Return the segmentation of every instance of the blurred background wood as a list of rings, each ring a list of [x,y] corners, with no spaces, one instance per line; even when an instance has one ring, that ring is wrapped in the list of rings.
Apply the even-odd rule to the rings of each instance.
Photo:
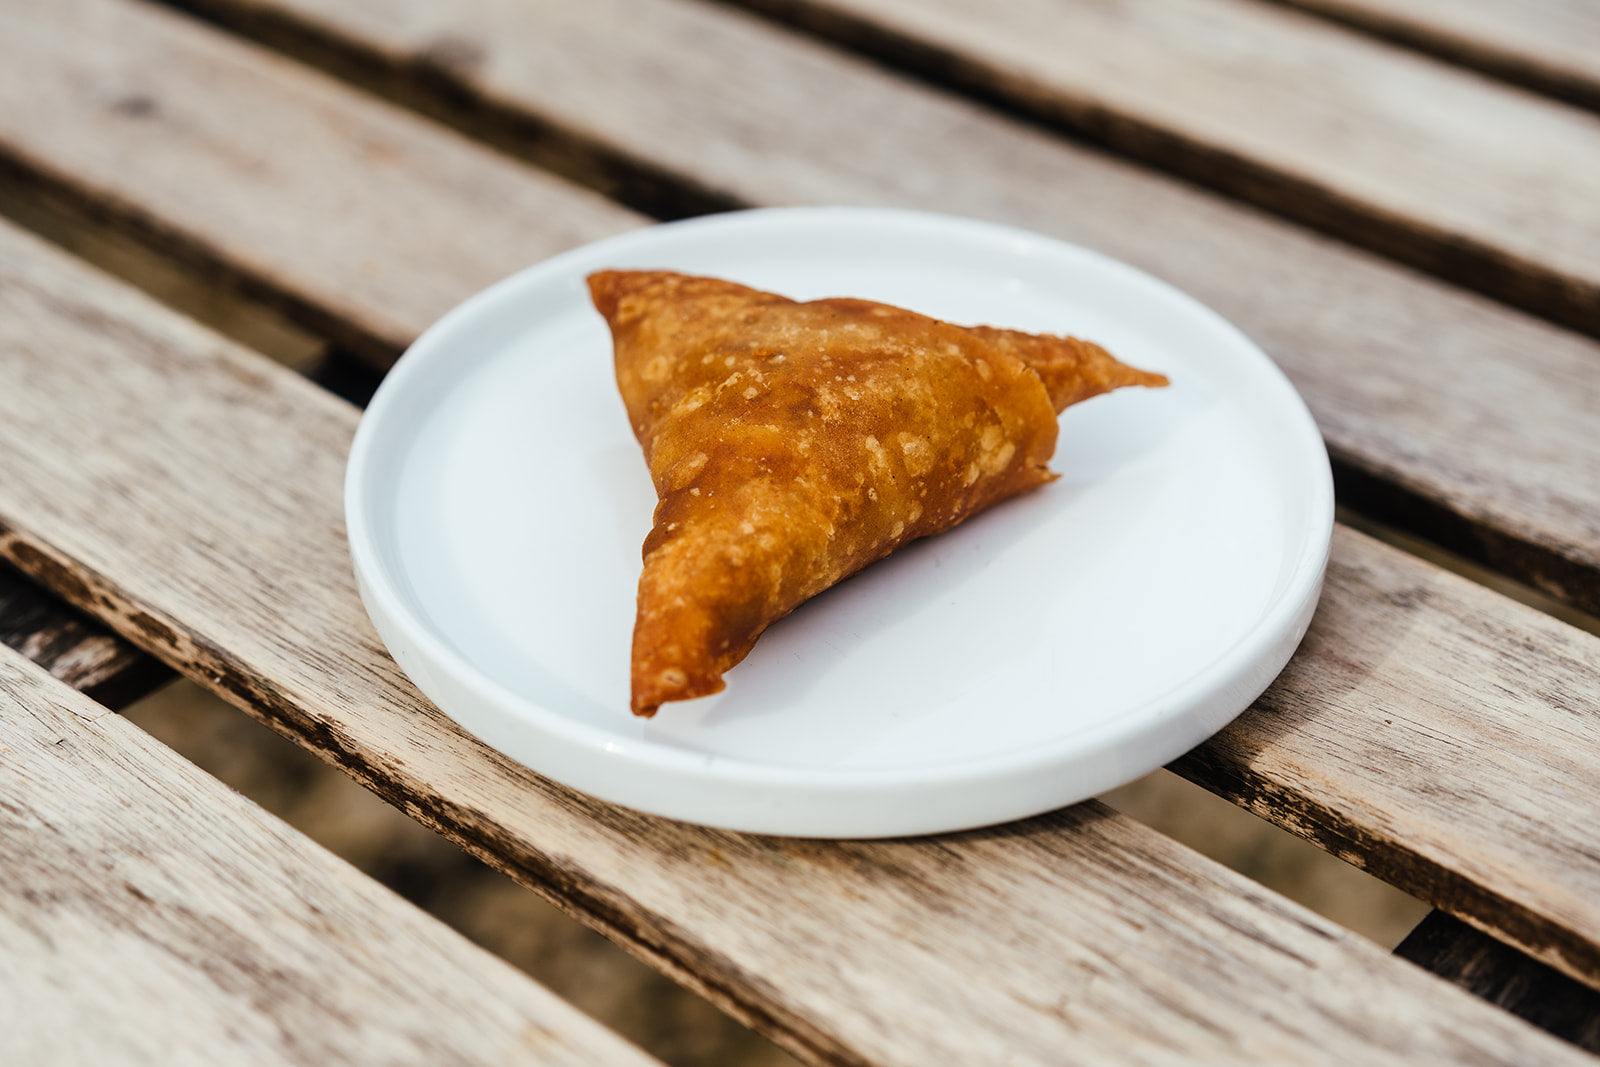
[[[1600,111],[1600,10],[1586,0],[1279,0],[1395,42],[1564,100]]]

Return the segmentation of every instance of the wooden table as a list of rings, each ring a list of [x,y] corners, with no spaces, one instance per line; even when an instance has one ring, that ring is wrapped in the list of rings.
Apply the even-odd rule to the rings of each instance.
[[[3,0],[0,15],[0,431],[0,631],[20,653],[0,652],[0,1062],[635,1062],[645,1056],[231,793],[108,711],[175,667],[810,1061],[859,1063],[1594,1063],[1600,1026],[1600,265],[1600,10],[1577,0],[1123,0],[1117,3],[957,0],[620,0],[433,3],[425,0]],[[561,249],[660,219],[749,204],[880,203],[1000,220],[1097,248],[1175,283],[1234,320],[1279,362],[1311,405],[1333,456],[1343,510],[1323,603],[1303,648],[1266,696],[1173,769],[1437,907],[1396,957],[1096,802],[994,829],[924,840],[857,843],[756,838],[679,825],[587,800],[488,751],[428,705],[391,663],[358,604],[341,526],[341,471],[359,410],[321,382],[356,397],[430,320],[480,286]],[[303,377],[241,343],[234,307],[261,307],[315,339],[326,355]],[[145,279],[202,280],[217,299],[177,308],[112,275],[132,262]],[[104,272],[28,231],[92,234]]]

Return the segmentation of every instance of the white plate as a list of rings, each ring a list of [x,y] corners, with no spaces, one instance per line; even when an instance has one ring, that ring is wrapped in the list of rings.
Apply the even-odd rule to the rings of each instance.
[[[1301,640],[1318,596],[1332,529],[1332,487],[1324,445],[1300,398],[1269,359],[1227,322],[1182,293],[1113,259],[1016,229],[926,214],[865,208],[756,210],[652,227],[566,253],[496,284],[447,314],[412,346],[378,391],[356,435],[345,488],[351,552],[366,607],[392,654],[418,687],[467,730],[542,774],[600,798],[665,816],[739,830],[830,837],[912,835],[991,824],[1079,801],[1161,766],[1222,727],[1264,690]],[[1062,479],[879,562],[770,629],[717,697],[667,705],[649,722],[628,714],[629,648],[640,553],[656,497],[614,384],[609,332],[586,298],[585,274],[604,267],[662,267],[716,275],[804,299],[844,294],[890,302],[950,320],[1082,336],[1101,342],[1127,362],[1170,375],[1169,389],[1127,389],[1066,410],[1053,466]]]

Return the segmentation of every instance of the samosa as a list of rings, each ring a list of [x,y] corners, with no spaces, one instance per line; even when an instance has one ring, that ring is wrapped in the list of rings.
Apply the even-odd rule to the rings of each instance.
[[[1057,413],[1069,405],[1122,386],[1164,386],[1166,377],[1128,367],[1091,342],[982,326],[961,327],[892,306],[849,297],[800,302],[719,279],[661,271],[602,271],[588,276],[592,300],[613,334],[617,383],[660,499],[645,543],[632,651],[632,711],[649,717],[664,703],[722,691],[724,673],[744,658],[764,630],[810,598],[911,540],[948,530],[972,514],[1054,479],[1046,467],[1057,440]]]

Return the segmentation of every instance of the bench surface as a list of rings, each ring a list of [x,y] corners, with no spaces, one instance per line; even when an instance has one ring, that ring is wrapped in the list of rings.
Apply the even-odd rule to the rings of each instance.
[[[607,1030],[231,793],[109,711],[178,671],[205,685],[805,1059],[821,1062],[1594,1062],[1600,963],[1600,495],[1600,129],[1597,19],[1577,2],[1311,0],[986,5],[975,0],[595,0],[586,4],[397,0],[15,0],[0,11],[0,556],[0,767],[0,1060],[116,1060],[646,1062]],[[1322,602],[1303,647],[1263,697],[1172,769],[1433,905],[1437,912],[1393,955],[1095,800],[1010,825],[916,841],[824,842],[736,835],[649,817],[576,794],[487,749],[426,702],[390,659],[361,610],[342,529],[342,476],[360,409],[233,336],[28,231],[39,219],[64,219],[286,322],[377,375],[437,316],[470,293],[544,256],[662,219],[743,206],[831,203],[909,207],[1001,221],[1095,248],[1175,283],[1237,323],[1287,372],[1324,432],[1343,508]]]

